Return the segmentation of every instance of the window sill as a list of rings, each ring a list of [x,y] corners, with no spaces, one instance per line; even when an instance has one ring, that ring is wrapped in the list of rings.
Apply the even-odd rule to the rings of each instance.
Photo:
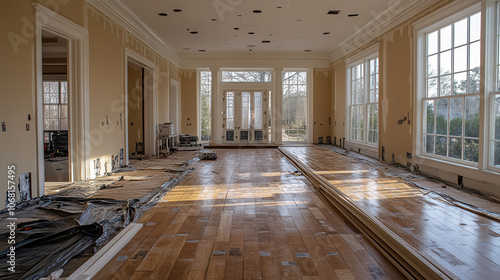
[[[485,182],[497,185],[500,180],[500,173],[489,170],[480,170],[475,166],[468,165],[456,163],[424,156],[413,156],[413,163],[419,165],[422,170],[422,167],[426,167],[430,169],[435,169],[436,175],[438,175],[443,171],[455,174],[460,175],[466,178],[481,182]]]

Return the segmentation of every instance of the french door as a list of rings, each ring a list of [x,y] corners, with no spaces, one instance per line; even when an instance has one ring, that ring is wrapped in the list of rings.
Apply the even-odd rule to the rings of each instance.
[[[224,92],[223,105],[223,138],[225,143],[268,143],[268,123],[269,95],[268,91],[243,91],[229,90]]]

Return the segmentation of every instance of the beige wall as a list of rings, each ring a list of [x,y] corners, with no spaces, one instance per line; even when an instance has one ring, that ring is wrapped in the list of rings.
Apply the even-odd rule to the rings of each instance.
[[[313,143],[318,143],[318,137],[323,137],[323,143],[326,143],[326,137],[331,135],[330,131],[331,129],[330,121],[331,115],[331,91],[332,87],[331,80],[331,69],[327,68],[324,69],[320,68],[315,68],[313,71]]]
[[[34,14],[32,0],[11,0],[2,2],[2,8],[0,8],[0,52],[0,84],[2,85],[0,107],[0,122],[5,122],[6,132],[0,131],[0,179],[2,183],[0,187],[0,208],[4,208],[5,196],[7,189],[7,166],[16,165],[16,189],[19,175],[23,173],[32,172],[32,183],[37,181],[36,172],[36,112],[34,64],[35,47],[34,28],[33,30]],[[26,131],[26,124],[30,125],[30,131]],[[36,186],[32,188],[37,195]],[[33,118],[29,122],[28,114]]]
[[[100,176],[111,169],[111,156],[119,154],[120,149],[124,149],[126,140],[125,129],[126,122],[125,109],[126,68],[125,48],[129,49],[151,63],[157,71],[157,78],[153,82],[157,90],[157,117],[159,123],[168,121],[169,111],[168,97],[170,76],[179,79],[178,69],[148,46],[111,20],[84,0],[46,1],[20,0],[2,0],[0,12],[0,37],[9,39],[0,40],[0,57],[2,62],[0,69],[0,81],[2,88],[0,107],[0,122],[6,122],[7,132],[0,132],[0,166],[6,170],[8,165],[15,164],[17,177],[22,173],[31,172],[34,195],[39,197],[37,181],[36,96],[35,73],[36,66],[35,49],[35,22],[33,2],[39,2],[66,18],[87,29],[89,34],[89,97],[90,161],[91,174],[95,174],[93,169],[95,159],[100,158],[101,164]],[[0,208],[3,208],[7,187],[4,183],[0,188]],[[0,172],[0,180],[7,182],[6,172]],[[26,131],[26,124],[30,124],[30,131]],[[29,114],[32,120],[27,120]]]
[[[128,67],[128,82],[127,80],[128,88],[128,130],[129,150],[129,154],[136,153],[136,142],[143,142],[143,104],[142,81],[142,68],[129,63]]]
[[[197,71],[182,71],[180,75],[181,79],[181,131],[183,134],[198,135],[197,98]]]

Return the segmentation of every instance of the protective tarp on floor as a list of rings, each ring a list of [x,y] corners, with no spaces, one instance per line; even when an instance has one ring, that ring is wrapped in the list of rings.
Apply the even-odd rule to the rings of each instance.
[[[168,164],[162,164],[166,159],[161,160],[156,158],[151,161],[144,160],[139,167],[125,169],[111,175],[86,182],[76,182],[71,185],[45,196],[21,202],[17,205],[15,215],[17,228],[13,231],[15,235],[15,272],[0,274],[0,279],[38,279],[62,268],[72,258],[85,251],[91,255],[100,249],[122,229],[132,222],[137,221],[142,214],[153,206],[191,170],[187,168],[192,158],[197,157],[196,153],[186,155],[187,159],[180,163]],[[0,228],[0,271],[8,272],[10,256],[10,245],[7,240],[11,234],[10,228]],[[9,212],[5,209],[0,212],[0,220],[8,221]],[[106,197],[131,198],[129,199],[111,199]],[[141,184],[148,184],[147,188],[140,189]],[[124,189],[121,195],[115,195],[120,189]],[[153,166],[142,167],[148,164]]]

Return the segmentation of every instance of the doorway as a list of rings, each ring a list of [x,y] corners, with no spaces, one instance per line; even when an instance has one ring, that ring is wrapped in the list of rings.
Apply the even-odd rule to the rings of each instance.
[[[144,155],[144,96],[144,77],[145,69],[139,65],[129,60],[127,67],[127,73],[128,81],[127,79],[128,92],[127,96],[128,112],[128,144],[129,156]]]
[[[269,92],[264,90],[248,90],[243,91],[231,90],[224,91],[223,108],[224,142],[228,144],[250,144],[269,143],[268,116],[269,98]]]
[[[70,182],[70,167],[68,159],[70,150],[70,145],[68,136],[71,128],[69,118],[70,114],[69,101],[70,97],[68,83],[68,40],[58,35],[42,29],[41,47],[42,45],[42,61],[43,129],[44,165],[45,187],[51,187],[62,182]]]

